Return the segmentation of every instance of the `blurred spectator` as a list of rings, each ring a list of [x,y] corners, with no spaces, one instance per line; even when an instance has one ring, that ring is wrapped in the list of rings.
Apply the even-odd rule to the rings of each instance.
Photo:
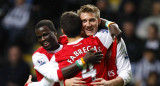
[[[157,72],[150,72],[146,82],[147,85],[145,86],[159,86],[160,85],[158,81],[159,81],[159,76]]]
[[[126,44],[127,49],[128,53],[131,63],[139,60],[141,56],[141,53],[143,48],[141,44],[142,44],[142,41],[138,38],[136,36],[134,32],[135,32],[135,25],[133,21],[131,20],[127,20],[123,22],[122,30],[123,32],[123,38]]]
[[[117,17],[117,13],[114,13],[111,9],[110,4],[109,6],[108,0],[97,0],[96,5],[99,9],[101,13],[100,12],[100,17],[103,18],[104,18],[111,21],[116,21],[117,19],[116,15]]]
[[[144,45],[145,47],[143,48],[152,49],[156,51],[156,54],[157,56],[160,51],[160,41],[158,37],[158,31],[159,33],[157,25],[153,24],[152,24],[148,27],[147,34],[147,38]],[[160,55],[160,54],[159,53],[159,55]]]
[[[143,54],[143,58],[137,63],[135,70],[135,74],[136,86],[146,86],[146,82],[144,81],[146,81],[149,76],[150,78],[149,74],[150,72],[155,71],[159,74],[158,75],[160,74],[160,69],[159,64],[160,66],[160,61],[156,59],[155,54],[153,50],[148,49],[146,50],[145,50]]]
[[[148,27],[150,26],[148,25],[154,24],[158,25],[159,32],[158,33],[160,36],[160,1],[155,1],[157,2],[153,2],[152,7],[152,15],[151,13],[150,17],[148,17],[141,21],[138,26],[137,29],[136,33],[138,37],[142,38],[144,38],[142,39],[147,38],[147,32],[146,32]],[[147,8],[146,10],[148,10]]]
[[[159,0],[139,0],[139,4],[140,4],[138,9],[141,19],[143,19],[152,14],[152,10],[151,7],[152,9],[152,4],[157,1]]]
[[[1,86],[23,86],[26,81],[27,80],[30,73],[30,69],[28,64],[25,63],[22,59],[22,54],[20,48],[17,46],[13,46],[9,48],[8,53],[8,61],[5,65],[4,63],[3,65],[0,69],[0,75],[1,73],[0,80]]]
[[[12,4],[8,1],[10,0],[0,0],[0,21],[1,23],[1,21],[11,6]],[[1,57],[3,56],[4,52],[4,48],[5,40],[6,40],[4,35],[5,33],[2,28],[0,23],[0,61],[1,59],[2,61]],[[1,63],[0,62],[0,64],[1,64]]]
[[[114,12],[118,12],[119,8],[120,5],[122,0],[108,0],[108,2],[112,11]]]
[[[6,13],[12,5],[12,3],[8,0],[0,0],[0,22],[1,20],[5,15]]]
[[[22,37],[21,39],[25,39],[23,37],[25,34],[25,33],[24,29],[30,18],[30,5],[25,3],[25,0],[13,0],[15,1],[14,3],[14,7],[11,8],[4,17],[2,21],[2,25],[1,23],[2,26],[5,31],[5,37],[9,37],[5,39],[9,39],[6,41],[8,41],[12,44],[13,43],[17,43],[15,42],[19,41],[20,37]]]
[[[138,4],[134,1],[136,0],[123,0],[122,5],[121,3],[120,11],[118,15],[118,21],[117,22],[120,26],[121,28],[122,22],[123,22],[127,19],[129,19],[135,22],[136,23],[137,23],[139,16],[137,13],[137,11],[138,5],[137,7]]]

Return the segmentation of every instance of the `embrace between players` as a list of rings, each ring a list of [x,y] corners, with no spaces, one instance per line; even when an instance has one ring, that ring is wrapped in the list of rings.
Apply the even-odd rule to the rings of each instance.
[[[26,86],[64,86],[62,85],[71,86],[91,85],[118,86],[122,86],[127,84],[131,79],[131,68],[129,59],[127,53],[125,44],[122,38],[119,37],[120,33],[121,33],[118,27],[115,23],[102,19],[100,19],[100,12],[98,8],[92,5],[84,5],[76,12],[78,13],[72,12],[66,12],[62,14],[60,22],[62,30],[62,32],[66,35],[59,38],[59,43],[56,37],[57,33],[54,26],[52,22],[48,20],[43,20],[37,23],[35,30],[36,35],[38,39],[38,41],[42,46],[36,50],[32,57],[33,62],[35,70],[36,70],[37,78],[39,82],[31,82],[31,75],[25,85]],[[103,28],[99,28],[100,25]]]

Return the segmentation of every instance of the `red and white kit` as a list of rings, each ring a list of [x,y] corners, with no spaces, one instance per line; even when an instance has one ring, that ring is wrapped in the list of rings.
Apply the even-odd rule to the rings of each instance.
[[[112,45],[112,39],[109,33],[110,32],[106,30],[102,30],[95,35],[95,36],[91,36],[85,39],[82,38],[72,43],[68,43],[66,47],[65,47],[61,50],[53,55],[50,62],[49,61],[44,61],[38,62],[38,60],[34,58],[36,58],[36,56],[33,58],[33,62],[35,66],[36,63],[35,69],[45,76],[41,81],[41,82],[36,83],[32,83],[27,86],[29,86],[38,85],[36,84],[41,83],[40,86],[52,86],[54,82],[56,82],[61,81],[61,85],[63,85],[63,78],[60,67],[61,68],[67,66],[73,63],[78,59],[84,56],[87,51],[91,48],[93,48],[97,51],[101,50],[103,54],[106,55],[108,49],[110,45],[112,46],[111,49],[112,52],[110,53],[116,53],[110,56],[110,58],[104,58],[107,56],[105,56],[103,58],[101,63],[96,65],[94,65],[90,64],[85,66],[82,71],[77,73],[75,76],[81,77],[84,78],[85,82],[86,80],[88,86],[90,82],[94,81],[95,78],[99,78],[110,79],[117,77],[117,75],[121,76],[123,78],[124,82],[126,82],[131,79],[127,77],[130,76],[131,72],[129,71],[131,70],[130,65],[129,59],[128,59],[126,50],[124,42],[121,38],[121,40],[118,44],[118,45],[115,44],[116,40]],[[113,64],[111,67],[108,65],[112,63]],[[116,47],[114,51],[112,48],[112,47]],[[109,59],[108,61],[105,59]],[[125,64],[123,63],[125,60]],[[48,59],[50,58],[45,57]],[[41,63],[38,65],[36,64]],[[116,52],[118,51],[120,51],[120,52]],[[42,57],[44,57],[43,54]],[[111,59],[112,56],[113,59]],[[118,65],[119,63],[119,67]]]

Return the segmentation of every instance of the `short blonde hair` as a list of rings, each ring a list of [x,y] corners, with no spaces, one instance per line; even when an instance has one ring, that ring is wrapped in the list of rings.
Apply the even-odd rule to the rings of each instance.
[[[78,16],[79,15],[82,13],[91,13],[89,12],[94,13],[95,13],[98,19],[99,17],[100,19],[100,11],[96,6],[88,4],[88,5],[81,6],[81,7],[77,12]]]

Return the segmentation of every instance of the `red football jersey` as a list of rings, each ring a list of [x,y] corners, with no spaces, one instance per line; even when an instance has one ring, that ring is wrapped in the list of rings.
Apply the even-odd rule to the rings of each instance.
[[[117,77],[118,76],[117,71],[116,61],[117,49],[117,43],[118,45],[117,40],[116,38],[115,40],[108,50],[107,54],[106,63],[107,67],[108,71],[107,69],[108,73],[107,71],[108,75],[107,73],[108,80],[111,80]],[[67,36],[65,35],[59,37],[59,42],[62,44],[67,44],[68,42]]]
[[[50,53],[46,51],[43,47],[38,48],[35,52],[32,54],[35,55],[35,53],[39,53],[45,55],[45,57],[43,58],[44,59],[45,57],[50,61],[51,58],[52,58],[53,55],[54,55],[54,53]],[[41,81],[44,76],[36,70],[35,70],[36,72],[37,79],[38,81]],[[60,86],[58,82],[55,83],[55,82],[53,86]],[[40,59],[42,59],[41,57],[40,59],[37,59],[37,61],[40,61]],[[42,62],[40,64],[43,64]],[[58,51],[59,51],[59,50]],[[56,53],[56,52],[55,53]]]
[[[90,48],[94,48],[96,52],[101,50],[104,55],[104,58],[103,58],[101,63],[99,64],[92,65],[92,64],[87,65],[83,67],[82,71],[77,73],[77,74],[73,76],[77,77],[81,77],[85,80],[87,85],[88,85],[97,78],[103,78],[107,80],[107,69],[105,57],[106,57],[105,54],[106,56],[107,49],[102,42],[98,39],[100,38],[91,36],[90,37],[83,39],[83,38],[79,40],[79,42],[74,44],[73,42],[73,44],[69,44],[60,51],[55,54],[55,61],[58,62],[59,66],[59,68],[62,68],[67,66],[73,63],[77,60],[84,56],[86,53],[86,52],[90,50]]]

